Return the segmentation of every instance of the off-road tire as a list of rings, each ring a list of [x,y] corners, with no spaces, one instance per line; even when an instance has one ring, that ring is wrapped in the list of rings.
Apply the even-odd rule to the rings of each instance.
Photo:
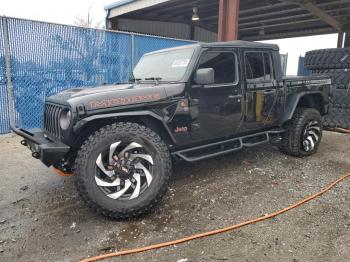
[[[350,90],[347,91],[343,90],[333,90],[330,99],[330,104],[331,108],[337,108],[346,109],[350,109]]]
[[[282,135],[282,141],[280,147],[280,149],[283,153],[297,157],[302,157],[309,156],[317,152],[322,136],[322,119],[320,113],[316,109],[310,108],[297,108],[294,113],[292,119],[285,124],[286,131]],[[312,121],[314,120],[320,123],[321,127],[319,140],[315,147],[312,151],[305,151],[302,146],[302,134],[304,129],[308,122]]]
[[[122,122],[103,127],[90,136],[81,147],[78,152],[74,170],[76,178],[76,186],[79,193],[88,205],[97,212],[105,216],[117,219],[124,219],[136,217],[151,212],[160,201],[166,192],[171,172],[172,165],[169,150],[158,134],[146,127],[135,123]],[[157,170],[151,185],[142,195],[135,199],[124,201],[109,198],[106,194],[102,192],[93,179],[95,175],[94,169],[96,158],[103,147],[107,146],[115,141],[128,137],[149,148],[152,152],[155,166],[157,166]]]
[[[350,109],[348,108],[335,107],[331,107],[328,114],[327,115],[323,117],[323,123],[324,127],[333,128],[339,128],[350,129]]]
[[[332,80],[332,85],[330,103],[330,107],[335,108],[350,109],[350,69],[321,69],[317,70],[312,70],[312,75],[324,75],[330,77]]]
[[[350,69],[318,69],[316,70],[312,70],[312,75],[322,75],[329,76],[331,79],[334,86],[336,90],[346,90],[350,89]]]
[[[350,68],[350,48],[335,48],[333,49],[327,49],[315,50],[307,52],[305,56],[305,60],[304,64],[305,68],[310,70],[319,69],[346,69]]]

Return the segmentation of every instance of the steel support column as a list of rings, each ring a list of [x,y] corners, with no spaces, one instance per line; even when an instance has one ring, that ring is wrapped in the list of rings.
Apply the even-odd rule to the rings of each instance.
[[[190,40],[195,40],[195,25],[191,24],[190,27]]]
[[[343,32],[339,32],[338,35],[337,48],[343,48],[344,36],[345,33]]]
[[[219,7],[219,11],[218,34],[218,41],[228,41],[237,40],[238,38],[238,28],[239,10],[239,6],[240,0],[220,0]]]
[[[345,33],[345,37],[344,48],[349,47],[350,47],[350,31],[348,31]]]
[[[14,89],[12,79],[12,68],[11,61],[10,44],[8,26],[8,21],[6,17],[2,17],[3,33],[4,43],[5,59],[6,69],[7,91],[8,106],[9,114],[9,122],[10,126],[15,126],[15,121],[14,94]]]

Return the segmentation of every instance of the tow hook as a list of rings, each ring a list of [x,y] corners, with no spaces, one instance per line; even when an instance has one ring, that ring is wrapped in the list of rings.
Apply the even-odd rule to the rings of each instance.
[[[64,158],[62,159],[61,159],[59,163],[55,164],[53,167],[54,172],[60,176],[64,177],[68,177],[73,175],[70,162]]]
[[[37,152],[33,152],[32,154],[32,158],[33,157],[37,159],[39,159],[39,153]]]

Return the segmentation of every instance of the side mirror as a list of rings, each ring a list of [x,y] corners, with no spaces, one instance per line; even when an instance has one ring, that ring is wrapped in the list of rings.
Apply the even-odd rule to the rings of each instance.
[[[199,85],[210,85],[215,83],[214,70],[213,68],[201,68],[203,69],[198,69],[195,75],[195,83]]]

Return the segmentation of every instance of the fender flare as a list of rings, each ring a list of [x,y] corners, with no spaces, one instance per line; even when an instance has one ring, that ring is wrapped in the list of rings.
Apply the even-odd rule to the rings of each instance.
[[[313,95],[315,94],[323,96],[321,91],[304,91],[306,92],[302,92],[294,94],[289,97],[286,98],[286,105],[283,111],[279,120],[280,125],[284,124],[284,123],[292,118],[299,102],[301,98],[307,95]]]
[[[75,124],[73,128],[74,133],[78,133],[82,128],[92,121],[99,119],[118,118],[118,117],[133,116],[137,117],[140,116],[146,116],[154,118],[156,120],[162,124],[169,136],[173,143],[176,143],[176,140],[170,130],[165,121],[162,117],[151,111],[145,110],[143,111],[123,112],[116,113],[102,114],[90,116],[83,119],[82,119]]]

